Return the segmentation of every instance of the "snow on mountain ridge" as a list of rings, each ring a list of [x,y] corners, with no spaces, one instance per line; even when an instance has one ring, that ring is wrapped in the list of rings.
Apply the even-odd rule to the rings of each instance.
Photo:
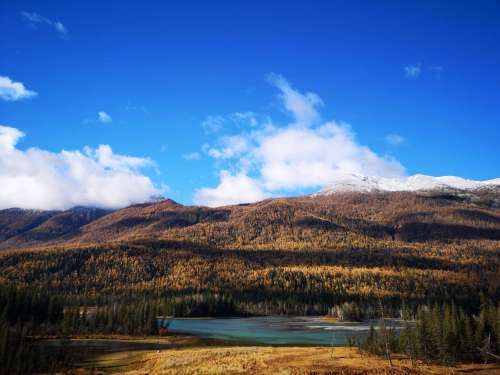
[[[331,183],[325,186],[320,192],[314,195],[326,195],[337,192],[346,192],[351,191],[362,192],[385,191],[415,191],[451,189],[472,190],[485,187],[500,187],[500,178],[483,181],[470,180],[455,176],[446,176],[436,177],[418,174],[412,176],[391,178],[385,177],[365,176],[354,174],[350,174],[339,177]]]

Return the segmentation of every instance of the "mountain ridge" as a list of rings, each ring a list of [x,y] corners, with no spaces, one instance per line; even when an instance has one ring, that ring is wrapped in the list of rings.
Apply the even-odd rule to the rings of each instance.
[[[327,195],[269,199],[256,203],[215,208],[181,205],[168,201],[135,205],[108,213],[83,225],[81,221],[68,221],[77,224],[45,233],[42,229],[52,229],[53,225],[39,225],[0,244],[0,281],[31,288],[41,287],[73,297],[103,295],[113,298],[139,292],[149,296],[159,292],[193,301],[202,293],[227,295],[253,313],[306,315],[326,313],[334,302],[387,300],[425,303],[454,299],[466,305],[477,303],[481,292],[486,290],[492,296],[500,296],[500,206],[496,205],[500,192],[479,189],[466,194],[462,191],[388,192],[343,192]],[[45,221],[59,223],[58,214],[50,213],[52,219]],[[35,218],[28,215],[20,224],[31,223]],[[6,213],[19,215],[18,209]],[[65,215],[77,215],[78,209]]]
[[[367,192],[348,191],[289,198],[274,198],[251,204],[226,206],[214,208],[199,206],[184,206],[170,199],[134,205],[116,210],[79,207],[60,212],[11,209],[0,210],[0,249],[13,249],[61,245],[67,246],[112,242],[128,242],[138,240],[161,240],[189,242],[218,247],[269,247],[304,246],[312,248],[318,237],[324,239],[325,246],[338,238],[345,242],[383,238],[390,240],[416,241],[437,239],[441,235],[444,239],[469,238],[500,239],[500,189],[488,190],[433,190],[404,192],[400,191],[386,192],[378,190]]]
[[[367,176],[356,174],[347,174],[341,176],[327,185],[319,192],[312,195],[314,196],[331,194],[337,192],[345,192],[350,191],[363,192],[386,191],[421,191],[444,190],[454,189],[457,190],[473,190],[486,188],[495,189],[500,189],[500,178],[482,181],[466,179],[455,176],[444,176],[436,177],[420,174],[403,177],[387,177]]]

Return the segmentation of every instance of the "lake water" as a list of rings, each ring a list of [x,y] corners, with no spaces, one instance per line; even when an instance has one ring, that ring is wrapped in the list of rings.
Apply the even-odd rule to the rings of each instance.
[[[348,337],[358,337],[366,335],[370,327],[370,323],[377,327],[378,321],[356,323],[330,322],[319,317],[292,317],[272,316],[270,317],[227,318],[193,319],[172,319],[168,330],[175,333],[191,334],[199,337],[249,343],[275,345],[331,345],[340,346],[348,344]],[[397,320],[387,320],[385,325],[398,329],[404,327],[404,322]]]

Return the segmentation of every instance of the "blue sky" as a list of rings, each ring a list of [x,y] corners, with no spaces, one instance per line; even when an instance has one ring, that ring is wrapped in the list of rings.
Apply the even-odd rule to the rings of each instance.
[[[13,191],[22,191],[13,176],[20,167],[6,166],[6,159],[32,165],[22,171],[37,191],[24,190],[15,201],[0,197],[0,205],[55,207],[60,192],[46,181],[71,178],[66,186],[75,193],[60,205],[93,203],[114,206],[137,200],[152,189],[185,204],[196,203],[211,204],[260,199],[267,196],[302,194],[318,190],[325,181],[344,171],[388,175],[412,174],[453,175],[482,180],[500,177],[500,2],[491,1],[401,1],[233,2],[149,2],[119,1],[112,2],[17,1],[0,3],[0,73],[5,91],[0,103],[0,125],[19,130],[24,136],[10,132],[4,143],[15,144],[16,155],[4,154],[3,178]],[[92,187],[63,171],[75,165],[62,157],[61,150],[76,151],[99,166],[87,167],[100,183]],[[88,190],[112,189],[119,184],[125,200],[88,195]],[[295,153],[276,152],[274,147],[301,149]],[[36,198],[23,202],[28,194],[51,202],[41,206]],[[24,91],[12,88],[15,82],[24,84]],[[34,173],[47,167],[47,173],[33,178]],[[29,148],[37,148],[40,154],[26,154]],[[98,145],[110,145],[111,153]],[[304,110],[312,116],[303,119]],[[83,183],[81,195],[75,194]],[[51,192],[47,198],[41,190]]]

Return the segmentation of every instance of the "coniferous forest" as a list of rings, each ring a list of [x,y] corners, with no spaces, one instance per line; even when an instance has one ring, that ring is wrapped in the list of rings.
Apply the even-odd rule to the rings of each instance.
[[[500,305],[496,305],[491,302],[482,302],[479,311],[475,314],[468,313],[454,304],[448,304],[419,307],[412,323],[407,323],[407,325],[401,332],[397,333],[392,329],[385,327],[382,323],[376,328],[371,326],[368,336],[359,340],[358,345],[360,350],[381,356],[385,356],[391,353],[404,353],[414,361],[436,362],[445,365],[450,366],[460,362],[468,361],[481,363],[496,362],[500,357]]]
[[[30,224],[39,213],[16,217],[17,223],[6,219],[13,212],[3,213],[4,231],[4,250],[0,251],[1,358],[8,373],[28,373],[32,367],[49,369],[71,361],[71,354],[62,348],[46,353],[38,338],[97,334],[158,335],[157,317],[209,317],[267,315],[326,315],[345,321],[380,320],[382,304],[385,318],[403,318],[409,323],[402,332],[375,326],[365,338],[359,338],[357,344],[362,352],[385,356],[389,353],[403,353],[416,361],[449,364],[466,361],[475,362],[496,361],[499,354],[500,332],[500,246],[500,215],[493,196],[481,196],[473,201],[460,197],[395,193],[391,194],[340,194],[330,197],[281,199],[217,209],[182,206],[170,201],[140,205],[109,213],[102,213],[90,223],[67,232],[46,222],[37,231]]]

